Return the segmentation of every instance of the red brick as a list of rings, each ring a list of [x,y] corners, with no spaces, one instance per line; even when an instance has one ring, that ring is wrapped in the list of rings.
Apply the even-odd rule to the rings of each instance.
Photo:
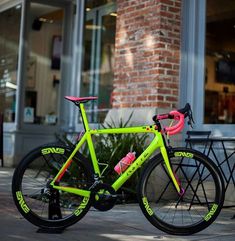
[[[173,13],[176,13],[180,12],[180,8],[174,7],[169,7],[168,10],[169,11]]]
[[[177,102],[178,98],[173,96],[166,96],[166,101],[171,102]]]
[[[158,1],[162,3],[165,4],[172,6],[174,5],[174,1],[168,0],[162,0]]]

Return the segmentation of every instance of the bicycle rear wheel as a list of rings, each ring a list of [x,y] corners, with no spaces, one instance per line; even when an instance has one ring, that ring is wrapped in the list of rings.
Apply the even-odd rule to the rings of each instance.
[[[72,152],[68,147],[53,144],[39,147],[30,152],[19,164],[15,170],[12,181],[12,191],[14,201],[20,213],[29,221],[33,224],[42,228],[53,229],[60,229],[71,225],[78,221],[86,214],[90,207],[90,198],[83,197],[69,193],[53,189],[50,185],[50,183],[53,179]],[[72,163],[65,173],[60,182],[60,185],[86,189],[88,189],[92,183],[92,172],[88,161],[79,153],[77,153]]]
[[[175,188],[166,168],[163,158],[160,154],[149,161],[141,176],[138,194],[140,206],[147,219],[155,226],[159,229],[167,233],[177,235],[189,235],[201,231],[210,225],[217,217],[223,205],[224,197],[224,186],[222,177],[214,162],[201,153],[192,149],[182,148],[174,148],[168,151],[168,155],[175,176],[178,182],[184,190],[184,194],[179,195]]]

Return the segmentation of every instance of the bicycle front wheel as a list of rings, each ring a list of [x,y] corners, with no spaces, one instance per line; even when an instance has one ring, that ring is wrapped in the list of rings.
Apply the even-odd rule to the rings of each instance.
[[[143,171],[140,181],[139,189],[138,193],[140,206],[145,216],[154,226],[167,233],[177,235],[189,235],[201,231],[210,225],[217,217],[223,205],[224,197],[224,186],[222,177],[214,162],[201,153],[192,149],[182,148],[175,148],[168,151],[168,154],[172,169],[177,181],[184,191],[181,195],[178,194],[170,177],[161,153],[152,159],[151,159]]]
[[[39,147],[30,152],[19,164],[15,170],[12,181],[12,191],[14,201],[20,213],[29,221],[33,224],[42,228],[51,229],[60,229],[71,225],[80,220],[87,212],[91,204],[90,198],[78,196],[74,194],[56,190],[51,187],[50,183],[61,168],[72,152],[68,147],[53,144]],[[92,172],[88,161],[81,154],[77,153],[61,180],[60,185],[84,189],[88,190],[92,183]]]

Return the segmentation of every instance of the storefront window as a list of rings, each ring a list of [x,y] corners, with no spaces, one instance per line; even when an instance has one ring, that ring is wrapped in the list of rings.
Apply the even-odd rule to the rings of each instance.
[[[205,60],[206,64],[205,75],[205,106],[204,123],[209,124],[235,124],[235,40],[235,1],[225,0],[207,0],[207,11],[206,34],[206,55]]]
[[[26,62],[27,64],[27,72],[25,88],[24,122],[37,124],[54,125],[57,123],[58,113],[58,95],[61,76],[62,41],[62,32],[64,13],[62,8],[43,4],[31,3],[30,8],[30,19],[29,44],[29,49]]]
[[[17,79],[18,63],[19,41],[20,32],[21,14],[21,4],[11,8],[7,10],[0,13],[0,113],[4,113],[4,122],[15,122],[16,93],[17,89]]]
[[[84,32],[84,53],[81,91],[80,96],[98,96],[98,101],[90,104],[93,111],[90,116],[90,121],[97,122],[102,122],[111,106],[111,99],[113,87],[113,82],[114,74],[113,70],[114,66],[114,53],[115,43],[116,21],[116,6],[115,1],[102,0],[98,1],[86,1],[86,18]]]

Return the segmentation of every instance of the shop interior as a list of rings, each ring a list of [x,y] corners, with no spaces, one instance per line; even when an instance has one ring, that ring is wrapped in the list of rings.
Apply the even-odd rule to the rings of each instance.
[[[205,79],[205,103],[204,124],[230,124],[235,123],[235,1],[226,1],[227,5],[221,0],[207,0],[207,12],[206,35]]]
[[[24,106],[23,110],[23,119],[24,123],[46,124],[56,124],[58,109],[58,95],[61,73],[62,43],[63,13],[63,9],[47,5],[32,2],[30,5],[30,14],[28,28],[28,36],[26,60],[25,92]],[[16,93],[18,86],[17,80],[18,68],[18,59],[21,13],[21,5],[18,5],[5,11],[0,13],[0,33],[1,31],[0,45],[0,110],[4,115],[4,122],[15,122]]]

